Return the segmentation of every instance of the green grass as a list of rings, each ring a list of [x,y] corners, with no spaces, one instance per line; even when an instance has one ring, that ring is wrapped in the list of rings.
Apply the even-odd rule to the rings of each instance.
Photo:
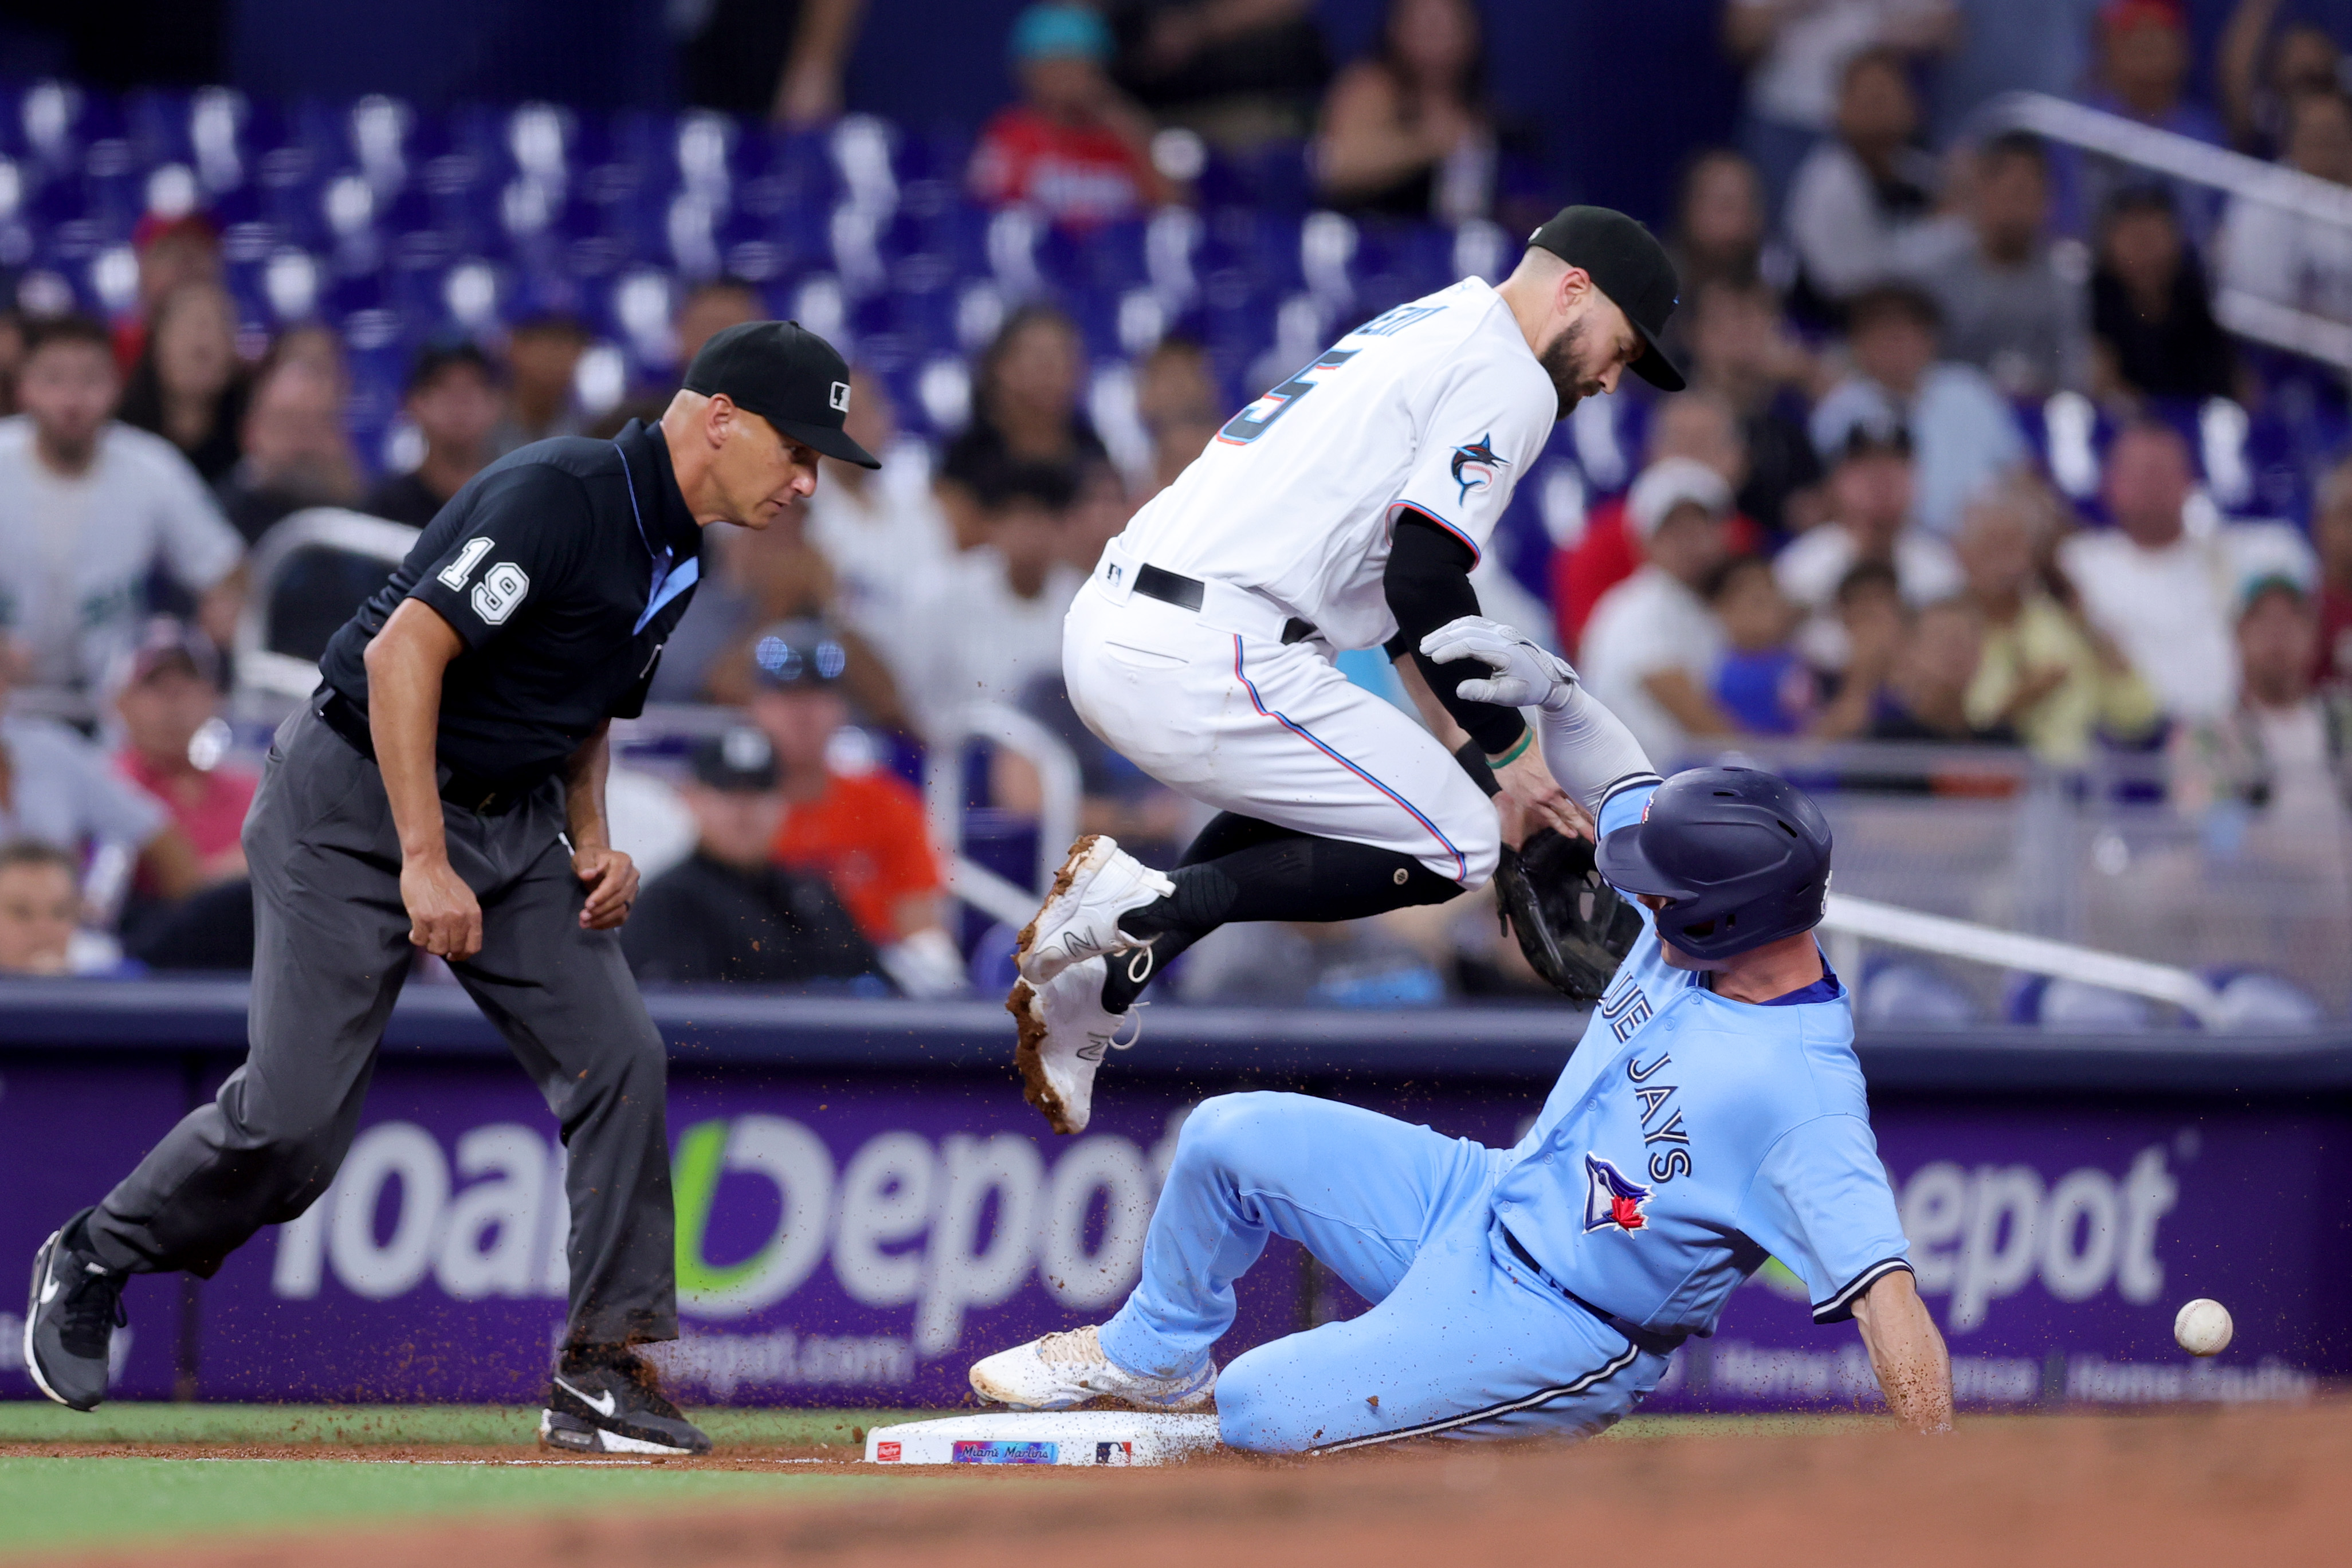
[[[129,1542],[163,1536],[180,1541],[205,1534],[356,1522],[378,1525],[405,1518],[618,1509],[635,1511],[700,1503],[827,1502],[882,1489],[945,1484],[914,1478],[541,1466],[523,1467],[247,1461],[191,1462],[165,1458],[0,1458],[0,1557],[32,1549]]]
[[[466,1406],[110,1404],[90,1414],[75,1413],[45,1401],[0,1401],[0,1443],[326,1443],[368,1445],[530,1443],[535,1440],[537,1407]],[[703,1408],[692,1413],[719,1444],[849,1444],[866,1428],[945,1413],[914,1410],[777,1410]],[[1801,1415],[1654,1415],[1631,1417],[1606,1435],[1612,1441],[1705,1436],[1799,1435],[1882,1427],[1885,1417],[1848,1414]]]
[[[0,1402],[0,1443],[58,1444],[60,1455],[0,1458],[0,1559],[32,1551],[321,1526],[349,1521],[380,1527],[404,1519],[682,1507],[700,1503],[828,1503],[882,1489],[958,1484],[932,1478],[791,1471],[700,1471],[657,1468],[353,1464],[336,1459],[211,1461],[72,1456],[74,1446],[125,1443],[430,1445],[513,1445],[535,1439],[535,1407],[113,1404],[84,1416],[42,1401]],[[696,1415],[719,1444],[848,1444],[859,1429],[938,1412],[857,1410],[699,1410]],[[1616,1442],[1705,1436],[1797,1435],[1884,1425],[1874,1416],[1637,1416],[1608,1434]]]
[[[876,1489],[938,1484],[919,1478],[777,1472],[724,1472],[572,1465],[509,1466],[353,1464],[332,1459],[208,1461],[70,1456],[72,1446],[123,1443],[436,1445],[526,1444],[536,1440],[536,1407],[112,1404],[84,1415],[42,1401],[0,1402],[0,1443],[58,1443],[68,1457],[0,1458],[0,1557],[34,1550],[313,1526],[348,1520],[382,1524],[405,1518],[677,1507],[704,1502],[826,1502]],[[719,1443],[848,1444],[859,1429],[929,1413],[887,1411],[705,1410],[697,1416]]]
[[[184,1443],[509,1444],[535,1442],[538,1414],[536,1406],[300,1406],[113,1403],[85,1415],[43,1400],[0,1401],[0,1443]],[[719,1443],[849,1443],[856,1429],[920,1417],[932,1412],[869,1410],[734,1410],[698,1408],[691,1414]]]

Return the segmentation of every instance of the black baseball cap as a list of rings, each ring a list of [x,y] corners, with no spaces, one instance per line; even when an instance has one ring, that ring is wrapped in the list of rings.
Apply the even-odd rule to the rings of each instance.
[[[827,456],[873,470],[881,463],[844,432],[851,393],[849,367],[839,352],[819,336],[791,321],[763,320],[731,325],[713,335],[695,356],[683,379],[684,389],[704,395],[724,395],[738,406],[764,418],[782,434]]]
[[[707,787],[722,791],[757,792],[774,789],[778,779],[778,768],[772,747],[763,732],[747,726],[739,726],[697,741],[690,756],[692,777]]]
[[[1685,377],[1659,346],[1665,324],[1678,300],[1679,282],[1674,267],[1662,244],[1641,224],[1618,210],[1578,204],[1565,208],[1530,235],[1528,246],[1544,249],[1588,273],[1601,291],[1618,305],[1644,342],[1644,350],[1628,367],[1643,380],[1665,392],[1680,392],[1687,386]]]

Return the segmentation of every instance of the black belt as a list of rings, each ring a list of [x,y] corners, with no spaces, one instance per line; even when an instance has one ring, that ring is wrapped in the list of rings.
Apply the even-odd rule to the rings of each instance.
[[[1508,1249],[1545,1286],[1605,1323],[1640,1349],[1659,1354],[1668,1354],[1680,1346],[1686,1336],[1659,1334],[1590,1302],[1553,1279],[1538,1261],[1533,1257],[1505,1223],[1499,1226]]]
[[[530,795],[541,780],[493,780],[453,769],[437,789],[442,800],[481,816],[502,815]],[[362,756],[374,762],[375,752],[368,718],[357,706],[331,688],[322,688],[323,695],[314,696],[314,709],[324,724]]]
[[[1204,604],[1205,588],[1202,580],[1146,564],[1138,567],[1132,591],[1198,613]],[[1280,640],[1286,646],[1318,635],[1316,626],[1301,618],[1292,617],[1286,621]]]

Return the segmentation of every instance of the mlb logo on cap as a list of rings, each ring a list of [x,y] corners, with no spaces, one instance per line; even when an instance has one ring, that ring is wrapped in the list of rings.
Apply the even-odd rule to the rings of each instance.
[[[831,458],[868,468],[879,468],[879,462],[843,431],[850,399],[849,365],[827,341],[791,321],[757,320],[737,323],[713,335],[688,364],[682,382],[685,390],[705,396],[725,396],[741,409],[767,420],[782,435]]]

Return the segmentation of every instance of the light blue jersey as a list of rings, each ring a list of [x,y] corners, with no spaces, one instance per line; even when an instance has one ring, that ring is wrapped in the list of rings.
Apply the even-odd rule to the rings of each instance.
[[[1825,998],[1758,1007],[1715,995],[1701,975],[1666,966],[1649,911],[1643,910],[1644,927],[1496,1190],[1496,1217],[1554,1281],[1584,1301],[1659,1335],[1709,1333],[1731,1292],[1770,1255],[1804,1279],[1818,1322],[1843,1321],[1854,1297],[1886,1272],[1907,1267],[1907,1245],[1868,1121],[1864,1083],[1853,1051],[1850,998],[1832,980]],[[1653,789],[1622,791],[1603,807],[1601,833],[1638,822]]]
[[[1259,1345],[1224,1367],[1216,1387],[1222,1433],[1229,1446],[1265,1451],[1334,1450],[1416,1437],[1590,1436],[1632,1412],[1664,1374],[1675,1343],[1710,1331],[1734,1288],[1772,1255],[1806,1280],[1820,1322],[1842,1320],[1871,1282],[1906,1264],[1906,1245],[1869,1125],[1846,997],[1833,977],[1771,1005],[1746,1005],[1716,996],[1696,974],[1668,968],[1645,914],[1644,927],[1527,1137],[1512,1149],[1494,1149],[1332,1102],[1289,1094],[1237,1094],[1210,1100],[1186,1123],[1147,1237],[1141,1281],[1099,1335],[1109,1359],[1132,1372],[1166,1376],[1195,1374],[1235,1317],[1234,1283],[1274,1234],[1297,1240],[1375,1306],[1363,1315]],[[1622,791],[1601,812],[1602,831],[1637,821],[1652,790]]]

